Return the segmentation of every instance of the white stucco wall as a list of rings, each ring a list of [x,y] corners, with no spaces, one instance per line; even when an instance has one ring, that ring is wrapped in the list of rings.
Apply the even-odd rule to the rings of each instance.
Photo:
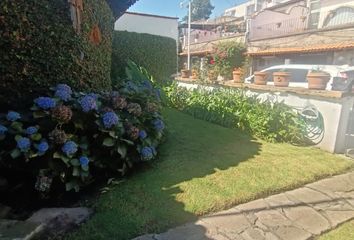
[[[116,21],[114,29],[120,31],[124,31],[140,33],[145,33],[155,35],[172,38],[178,40],[178,18],[162,17],[151,15],[147,15],[127,12],[120,18]]]
[[[312,106],[322,115],[324,128],[322,134],[315,137],[313,141],[317,143],[316,146],[326,151],[333,153],[343,153],[350,148],[354,148],[354,96],[346,97],[338,99],[334,98],[328,98],[315,96],[303,95],[292,93],[269,92],[252,90],[246,90],[246,94],[251,95],[256,95],[261,99],[265,100],[270,98],[277,101],[284,101],[284,103],[299,110]],[[179,86],[185,87],[188,89],[194,89],[198,87],[198,84],[193,84],[178,82]],[[212,90],[214,87],[208,87],[206,88]],[[312,129],[315,131],[319,129]]]

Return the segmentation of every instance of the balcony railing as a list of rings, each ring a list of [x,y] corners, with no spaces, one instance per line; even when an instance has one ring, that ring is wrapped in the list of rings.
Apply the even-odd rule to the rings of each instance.
[[[256,19],[251,22],[250,33],[250,40],[254,40],[267,38],[284,36],[308,31],[309,30],[320,29],[324,29],[335,28],[347,25],[354,25],[354,9],[350,10],[350,9],[341,8],[333,11],[317,13],[309,16],[301,16],[294,18],[283,20],[281,20],[266,24],[261,24],[257,25]]]
[[[294,33],[302,32],[307,29],[307,23],[306,19],[303,19],[297,18],[295,19],[291,19],[283,21],[275,22],[258,26],[251,23],[250,38],[252,40],[256,39],[260,39],[270,37],[282,36]]]

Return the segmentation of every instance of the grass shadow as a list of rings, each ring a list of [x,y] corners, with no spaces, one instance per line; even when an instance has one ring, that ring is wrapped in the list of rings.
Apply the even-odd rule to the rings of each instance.
[[[211,185],[203,178],[236,166],[258,154],[261,146],[255,139],[236,130],[232,130],[200,120],[194,118],[174,110],[166,109],[163,116],[167,116],[166,122],[169,130],[167,140],[159,149],[160,155],[159,160],[148,165],[138,171],[124,183],[118,186],[112,191],[102,196],[96,206],[97,213],[81,230],[72,236],[75,239],[128,239],[146,233],[162,232],[171,227],[195,220],[199,214],[219,209],[217,199],[209,199],[205,191],[215,191],[223,195],[223,187],[218,183]],[[242,151],[234,151],[242,146]],[[201,195],[195,193],[200,190]],[[187,206],[184,200],[188,199]]]
[[[96,214],[78,231],[72,234],[69,239],[79,240],[88,239],[130,239],[143,234],[163,232],[170,228],[186,223],[195,221],[199,216],[225,209],[258,198],[285,190],[291,189],[330,175],[337,174],[353,167],[354,164],[347,159],[330,154],[314,148],[302,148],[286,144],[267,143],[256,139],[236,129],[229,129],[200,120],[172,109],[165,109],[163,113],[166,118],[168,129],[168,135],[167,140],[159,149],[160,156],[158,160],[149,164],[138,170],[123,183],[119,185],[107,194],[101,196],[95,204]],[[198,235],[207,238],[202,227],[198,227]]]

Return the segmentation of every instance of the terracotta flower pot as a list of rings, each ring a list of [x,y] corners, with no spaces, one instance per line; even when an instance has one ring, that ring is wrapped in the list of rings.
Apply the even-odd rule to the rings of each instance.
[[[181,70],[181,77],[184,78],[189,78],[191,74],[191,71],[189,70],[183,69],[185,70]]]
[[[241,78],[241,71],[239,70],[234,70],[233,73],[233,79],[234,83],[241,83],[243,82]]]
[[[198,79],[199,75],[198,77],[198,73],[195,69],[194,71],[193,69],[191,78],[194,79]]]
[[[328,73],[322,72],[311,72],[307,74],[308,87],[309,89],[324,90],[325,90],[330,79],[330,75]]]
[[[254,84],[259,85],[266,85],[267,83],[267,73],[263,72],[254,72]]]
[[[290,80],[291,76],[291,73],[287,72],[274,72],[273,75],[274,86],[281,87],[288,87],[289,85]]]

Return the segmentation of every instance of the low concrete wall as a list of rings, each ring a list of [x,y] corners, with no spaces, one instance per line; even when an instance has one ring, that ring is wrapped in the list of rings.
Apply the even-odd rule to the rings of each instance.
[[[309,127],[309,135],[317,147],[332,153],[345,153],[346,149],[354,148],[354,95],[350,94],[342,94],[341,92],[325,91],[316,91],[298,88],[279,88],[272,86],[254,86],[246,84],[241,84],[224,83],[221,87],[231,87],[244,89],[248,95],[257,95],[259,98],[264,100],[271,99],[278,102],[282,101],[286,104],[300,111],[307,109],[313,109],[319,113],[320,127],[317,123]],[[179,82],[179,85],[191,89],[197,88],[199,86],[194,83]],[[208,86],[209,89],[213,89],[213,86]]]

